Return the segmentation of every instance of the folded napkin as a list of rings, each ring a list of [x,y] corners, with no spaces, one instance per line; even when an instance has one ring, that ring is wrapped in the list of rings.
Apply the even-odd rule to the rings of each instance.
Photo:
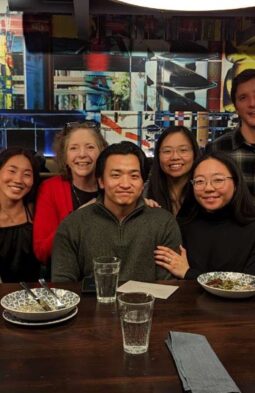
[[[185,391],[190,391],[193,393],[240,393],[239,389],[226,370],[218,358],[208,342],[205,336],[189,333],[173,332],[171,331],[166,339],[166,343],[175,361],[177,369]]]

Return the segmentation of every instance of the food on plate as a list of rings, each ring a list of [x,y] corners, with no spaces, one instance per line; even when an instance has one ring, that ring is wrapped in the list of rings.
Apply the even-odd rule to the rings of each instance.
[[[21,312],[41,312],[45,311],[40,304],[31,302],[23,305],[22,304],[20,305],[19,306],[17,310]],[[49,310],[49,311],[53,311],[56,309],[52,307],[52,304]],[[40,301],[43,302],[46,304],[48,304],[42,300]]]
[[[28,304],[20,305],[18,308],[18,310],[24,312],[41,312],[43,311],[41,306],[39,304],[35,303],[30,303],[32,304]]]
[[[22,320],[31,321],[48,321],[61,318],[65,316],[77,307],[77,306],[80,301],[79,295],[74,292],[65,289],[53,288],[57,295],[65,305],[65,307],[58,308],[54,297],[50,294],[46,294],[46,290],[40,287],[32,288],[33,293],[40,299],[40,302],[46,302],[52,310],[46,311],[29,295],[28,295],[24,289],[12,292],[4,296],[0,301],[2,307],[13,316]]]
[[[227,290],[251,290],[255,288],[255,285],[254,287],[253,283],[245,284],[237,280],[227,279],[215,278],[207,281],[205,284],[212,287]]]

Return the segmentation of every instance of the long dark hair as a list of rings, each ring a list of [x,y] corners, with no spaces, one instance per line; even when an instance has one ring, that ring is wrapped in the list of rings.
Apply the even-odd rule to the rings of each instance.
[[[152,166],[150,175],[149,180],[147,196],[152,199],[156,201],[164,208],[172,212],[173,212],[172,202],[169,196],[169,183],[168,178],[161,168],[160,163],[159,154],[161,146],[165,138],[169,135],[177,133],[181,133],[188,139],[191,144],[194,156],[194,161],[199,155],[199,147],[195,138],[192,132],[187,128],[183,126],[171,126],[166,128],[160,136],[156,144]],[[190,186],[188,181],[182,192],[182,196],[185,195],[189,186]]]
[[[192,178],[196,169],[200,163],[209,159],[213,159],[217,160],[226,166],[230,173],[233,178],[235,189],[234,194],[231,200],[228,205],[230,209],[232,215],[236,222],[241,225],[245,225],[255,220],[255,201],[252,196],[244,180],[242,173],[240,169],[234,160],[228,155],[222,152],[213,152],[206,154],[196,160],[194,164],[191,172]],[[188,217],[180,222],[180,224],[184,224],[191,221],[196,217],[198,213],[201,208],[200,204],[195,200],[193,189],[191,189],[189,197],[189,201],[191,206],[190,213]]]
[[[31,165],[33,174],[33,184],[30,191],[25,195],[23,199],[24,205],[34,202],[36,194],[37,189],[39,184],[39,164],[38,162],[31,151],[18,146],[13,146],[15,147],[10,147],[1,151],[0,156],[0,169],[5,165],[10,158],[21,155],[27,158]]]

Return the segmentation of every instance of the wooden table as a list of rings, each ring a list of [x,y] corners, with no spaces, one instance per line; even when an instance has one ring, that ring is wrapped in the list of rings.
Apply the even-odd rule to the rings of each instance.
[[[220,359],[243,393],[255,393],[255,325],[254,298],[242,300],[230,300],[216,297],[205,292],[196,282],[186,281],[174,281],[171,283],[179,285],[179,289],[167,300],[156,300],[153,318],[149,353],[142,355],[127,355],[123,352],[120,326],[116,306],[103,305],[97,304],[94,295],[82,295],[78,314],[72,319],[60,325],[36,328],[16,326],[5,321],[1,317],[0,328],[0,392],[9,393],[37,393],[42,392],[57,393],[61,392],[84,393],[108,392],[129,393],[179,393],[183,391],[173,360],[164,343],[165,338],[170,330],[197,333],[205,335]],[[19,289],[19,285],[9,284],[0,284],[0,297],[14,290]],[[80,284],[66,284],[61,286],[80,293]]]

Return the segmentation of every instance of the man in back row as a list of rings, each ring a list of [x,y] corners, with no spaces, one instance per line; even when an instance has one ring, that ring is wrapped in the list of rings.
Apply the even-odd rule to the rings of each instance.
[[[240,118],[240,126],[233,131],[228,132],[206,146],[206,152],[216,151],[219,150],[230,154],[239,166],[243,174],[245,180],[251,193],[255,196],[255,69],[246,69],[235,77],[232,82],[231,97],[233,103]]]
[[[119,279],[123,281],[130,280],[151,281],[170,278],[169,272],[154,263],[154,251],[158,245],[165,245],[178,252],[181,241],[181,237],[178,225],[172,214],[163,209],[149,207],[145,205],[142,195],[144,185],[148,172],[147,158],[141,149],[131,142],[122,142],[108,146],[100,155],[97,161],[96,172],[100,193],[96,203],[90,205],[77,210],[65,219],[60,225],[54,241],[52,264],[52,281],[77,281],[92,274],[93,268],[92,262],[94,257],[101,256],[115,256],[121,258],[121,263]]]

